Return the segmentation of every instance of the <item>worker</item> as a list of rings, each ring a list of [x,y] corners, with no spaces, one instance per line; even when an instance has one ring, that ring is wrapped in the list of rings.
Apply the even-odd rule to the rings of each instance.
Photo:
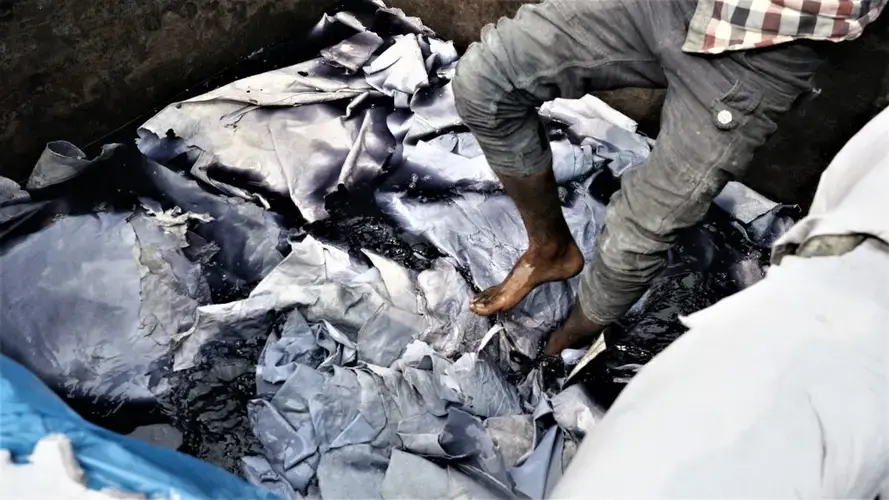
[[[880,14],[888,0],[546,0],[539,4],[522,6],[514,19],[504,19],[483,29],[480,42],[471,45],[459,63],[453,83],[458,113],[477,138],[491,168],[496,172],[519,211],[528,235],[528,248],[503,282],[473,298],[472,311],[485,316],[512,308],[539,284],[571,278],[582,271],[585,262],[562,215],[547,136],[535,107],[555,98],[578,98],[590,92],[629,87],[667,87],[657,143],[647,162],[622,176],[620,191],[611,199],[593,259],[581,276],[577,302],[566,323],[551,336],[543,354],[549,357],[590,342],[638,300],[665,265],[665,256],[680,230],[702,221],[712,199],[728,181],[743,175],[755,151],[775,132],[777,119],[789,110],[800,95],[811,91],[825,41],[853,40]]]
[[[588,434],[551,498],[889,498],[889,235],[889,112],[886,108],[842,149],[822,176],[810,213],[776,243],[769,272],[761,282],[683,320],[690,330],[640,370],[597,426]]]

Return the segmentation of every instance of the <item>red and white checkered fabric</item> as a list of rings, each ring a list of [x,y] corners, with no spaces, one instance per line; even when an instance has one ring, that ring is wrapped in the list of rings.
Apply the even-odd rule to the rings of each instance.
[[[876,19],[887,4],[887,0],[700,0],[691,22],[683,50],[687,52],[716,54],[726,51],[765,47],[800,39],[839,41],[854,39],[860,36],[865,26]]]

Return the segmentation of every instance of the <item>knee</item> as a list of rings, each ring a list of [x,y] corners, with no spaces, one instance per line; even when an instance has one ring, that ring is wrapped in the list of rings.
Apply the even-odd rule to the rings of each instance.
[[[452,84],[457,112],[466,125],[472,128],[483,126],[492,112],[492,105],[495,101],[497,93],[496,85],[494,81],[496,77],[496,70],[491,62],[492,58],[489,47],[481,43],[473,43],[467,50],[458,63]]]
[[[493,29],[483,31],[483,42],[472,44],[458,64],[455,76],[452,82],[456,109],[463,123],[475,134],[491,168],[501,174],[513,176],[525,176],[540,172],[551,164],[552,159],[546,134],[535,109],[535,104],[517,93],[511,79],[508,64],[503,63],[502,43]]]

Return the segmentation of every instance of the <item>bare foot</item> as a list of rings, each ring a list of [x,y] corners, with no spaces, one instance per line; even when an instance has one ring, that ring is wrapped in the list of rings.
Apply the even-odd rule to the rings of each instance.
[[[605,329],[606,325],[600,325],[586,318],[579,304],[575,304],[574,308],[565,323],[556,331],[551,335],[544,350],[543,356],[547,357],[554,356],[559,356],[563,350],[582,347],[587,344],[591,344]]]
[[[572,240],[568,245],[556,245],[530,249],[524,254],[520,258],[504,281],[499,285],[485,290],[472,299],[470,307],[477,315],[490,316],[499,312],[511,309],[521,302],[534,288],[543,283],[565,280],[575,276],[582,270],[584,263],[583,255]]]

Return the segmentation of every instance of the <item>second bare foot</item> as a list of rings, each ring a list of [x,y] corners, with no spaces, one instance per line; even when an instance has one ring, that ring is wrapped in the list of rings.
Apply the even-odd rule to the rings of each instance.
[[[544,350],[543,355],[547,357],[554,356],[559,356],[564,349],[579,348],[592,343],[604,330],[606,325],[600,325],[586,318],[579,304],[575,304],[574,308],[565,323],[556,331],[551,335]]]
[[[584,263],[583,255],[573,241],[565,245],[552,245],[541,248],[532,248],[522,255],[509,274],[501,284],[483,291],[472,300],[470,306],[473,312],[482,316],[489,316],[515,307],[536,287],[544,283],[565,280],[575,276],[582,270]]]

